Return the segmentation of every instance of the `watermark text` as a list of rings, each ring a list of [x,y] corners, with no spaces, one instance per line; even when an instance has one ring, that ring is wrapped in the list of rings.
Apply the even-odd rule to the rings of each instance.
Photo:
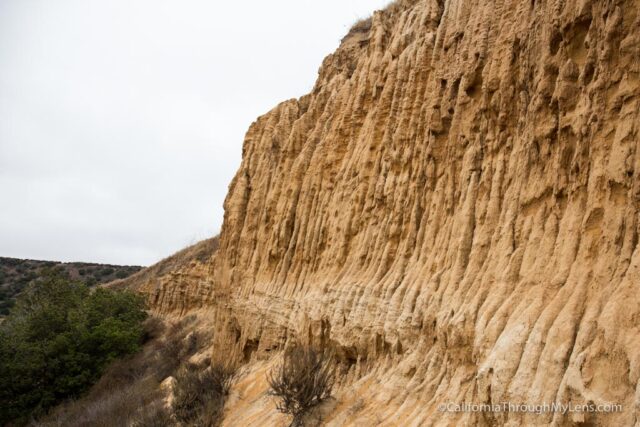
[[[623,411],[623,405],[614,403],[604,403],[600,404],[590,403],[583,404],[561,403],[557,402],[536,404],[507,402],[495,403],[483,403],[479,404],[471,403],[460,403],[451,402],[441,404],[437,407],[440,412],[482,412],[505,413],[531,413],[535,414],[554,413],[560,413],[564,414],[575,413],[614,413]]]

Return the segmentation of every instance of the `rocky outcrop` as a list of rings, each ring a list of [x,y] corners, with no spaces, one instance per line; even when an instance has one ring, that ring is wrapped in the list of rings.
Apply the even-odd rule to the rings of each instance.
[[[151,266],[146,268],[127,278],[110,282],[106,286],[116,289],[132,289],[144,295],[155,313],[166,315],[175,315],[180,316],[189,312],[195,307],[201,304],[208,293],[211,285],[211,260],[217,250],[219,241],[217,236],[196,243],[187,247]]]
[[[282,103],[251,125],[243,145],[243,162],[229,189],[219,250],[207,269],[207,287],[194,282],[184,290],[193,297],[188,307],[224,311],[225,324],[248,362],[263,359],[290,340],[310,341],[334,348],[345,366],[336,408],[324,419],[328,424],[439,425],[634,425],[640,421],[640,251],[638,247],[640,188],[639,114],[640,74],[640,0],[598,1],[421,0],[397,2],[353,28],[336,52],[324,60],[311,94]],[[450,403],[507,403],[623,404],[621,413],[438,412],[439,404]]]

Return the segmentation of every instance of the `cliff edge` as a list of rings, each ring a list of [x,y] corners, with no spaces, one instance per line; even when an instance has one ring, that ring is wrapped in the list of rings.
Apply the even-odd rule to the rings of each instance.
[[[231,405],[245,412],[229,411],[228,425],[269,423],[268,404],[257,391],[274,353],[292,339],[334,348],[344,366],[334,407],[323,416],[327,425],[632,425],[640,423],[640,251],[638,247],[640,188],[639,128],[640,124],[640,0],[596,1],[400,0],[355,26],[334,54],[325,58],[311,94],[284,102],[251,124],[244,143],[242,164],[229,188],[219,248],[196,280],[183,285],[183,294],[190,295],[187,307],[169,285],[156,291],[154,306],[161,313],[199,311],[222,331],[214,352],[232,348],[241,353],[252,376]],[[442,403],[623,404],[623,411],[611,413],[438,412]]]

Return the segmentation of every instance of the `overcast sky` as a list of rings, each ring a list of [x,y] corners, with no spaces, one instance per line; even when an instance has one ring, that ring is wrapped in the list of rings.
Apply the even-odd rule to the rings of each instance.
[[[283,100],[300,96],[312,89],[321,60],[338,46],[351,24],[385,5],[389,0],[256,1],[170,0],[0,0],[0,256],[38,259],[148,265],[220,230],[223,214],[222,206],[229,182],[239,165],[243,138],[251,122]]]

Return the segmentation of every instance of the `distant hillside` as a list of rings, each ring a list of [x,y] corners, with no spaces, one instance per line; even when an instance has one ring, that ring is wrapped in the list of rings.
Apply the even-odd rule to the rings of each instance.
[[[122,266],[106,264],[80,263],[82,262],[65,263],[52,261],[43,261],[0,257],[0,316],[6,315],[15,302],[15,297],[32,281],[38,278],[44,269],[54,269],[65,273],[73,280],[82,281],[90,286],[128,277],[142,269],[142,266]]]

